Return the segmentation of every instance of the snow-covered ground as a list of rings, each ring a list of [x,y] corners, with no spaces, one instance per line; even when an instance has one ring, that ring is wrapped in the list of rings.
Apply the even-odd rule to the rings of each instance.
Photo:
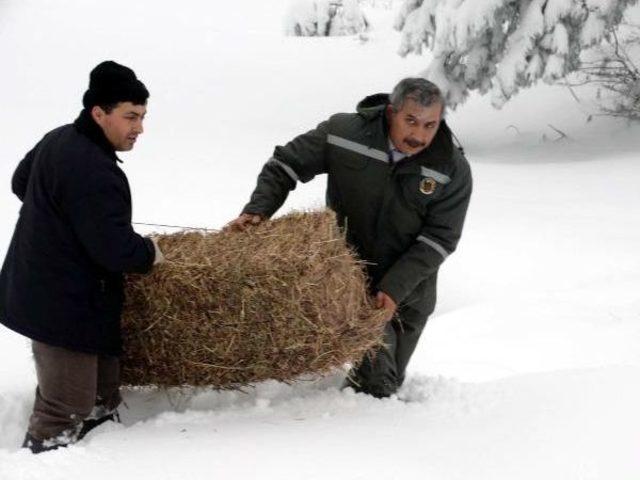
[[[465,147],[474,172],[475,190],[461,247],[442,267],[438,305],[409,369],[409,378],[398,399],[379,400],[338,390],[339,376],[287,386],[268,381],[247,392],[125,392],[124,424],[103,426],[75,448],[34,456],[18,450],[31,405],[35,380],[27,341],[0,326],[0,480],[105,478],[160,479],[356,479],[363,478],[633,480],[640,478],[640,254],[640,165],[638,154],[640,127],[601,117],[585,122],[591,107],[576,102],[564,88],[540,86],[521,94],[500,111],[491,110],[488,99],[475,97],[448,117]],[[0,0],[0,133],[0,251],[5,253],[20,204],[10,193],[9,179],[19,159],[48,129],[75,119],[91,68],[101,60],[113,59],[133,67],[152,92],[146,129],[134,151],[123,156],[134,195],[134,218],[139,222],[218,228],[236,215],[248,197],[261,164],[269,158],[272,148],[338,111],[351,111],[361,96],[390,89],[397,80],[425,68],[426,58],[396,56],[399,35],[391,30],[392,13],[381,0],[368,10],[373,27],[367,42],[356,38],[286,38],[280,34],[286,2],[251,0],[219,6],[214,2],[185,0],[179,4],[146,1]],[[297,188],[284,210],[322,205],[324,179]]]

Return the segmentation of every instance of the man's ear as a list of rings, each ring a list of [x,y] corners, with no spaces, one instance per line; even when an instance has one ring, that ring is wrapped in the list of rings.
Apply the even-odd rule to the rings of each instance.
[[[385,109],[385,115],[388,122],[390,122],[392,118],[392,115],[396,112],[392,104],[387,104],[386,108]]]
[[[102,122],[105,116],[106,116],[106,113],[100,106],[96,105],[92,107],[91,111],[91,115],[93,119],[98,125],[102,126]]]

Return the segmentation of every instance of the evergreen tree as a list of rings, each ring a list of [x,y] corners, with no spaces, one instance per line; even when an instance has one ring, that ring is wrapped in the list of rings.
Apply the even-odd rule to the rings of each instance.
[[[285,34],[293,36],[341,36],[358,34],[367,30],[368,22],[357,0],[293,0],[285,17]]]
[[[580,67],[580,53],[585,49],[598,44],[619,24],[626,9],[638,1],[636,0],[405,0],[395,26],[402,32],[400,54],[419,53],[426,47],[433,52],[433,60],[423,75],[441,86],[452,107],[464,101],[470,90],[477,90],[483,94],[491,91],[493,104],[499,108],[522,88],[530,86],[540,79],[551,84]]]

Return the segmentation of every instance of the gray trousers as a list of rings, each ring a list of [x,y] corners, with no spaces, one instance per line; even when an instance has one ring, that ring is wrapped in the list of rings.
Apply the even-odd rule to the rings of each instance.
[[[378,349],[371,354],[366,355],[359,365],[351,371],[347,380],[347,384],[359,392],[364,392],[377,397],[387,397],[396,392],[404,381],[406,369],[428,319],[428,315],[408,307],[401,307],[394,318],[386,325],[384,335],[385,346]]]
[[[95,406],[100,411],[108,412],[114,410],[121,401],[119,390],[120,380],[119,358],[111,356],[103,356],[78,352],[33,341],[32,346],[38,383],[33,410],[29,423],[28,432],[37,440],[47,440],[61,438],[61,444],[66,437],[72,443],[79,432],[83,421],[91,415]]]

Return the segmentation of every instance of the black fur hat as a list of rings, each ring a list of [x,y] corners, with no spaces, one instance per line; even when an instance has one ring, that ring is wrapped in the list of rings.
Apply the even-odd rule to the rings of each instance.
[[[83,104],[85,108],[91,108],[96,105],[103,106],[109,106],[114,105],[120,102],[130,102],[136,105],[144,105],[149,97],[149,93],[145,86],[136,76],[133,70],[125,66],[119,64],[113,61],[104,61],[98,65],[91,71],[90,76],[89,88],[85,93],[83,97]]]

